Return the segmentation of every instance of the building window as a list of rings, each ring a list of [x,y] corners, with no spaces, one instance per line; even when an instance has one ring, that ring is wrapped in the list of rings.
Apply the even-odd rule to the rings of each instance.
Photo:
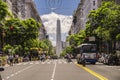
[[[93,1],[93,6],[95,6],[95,1]]]

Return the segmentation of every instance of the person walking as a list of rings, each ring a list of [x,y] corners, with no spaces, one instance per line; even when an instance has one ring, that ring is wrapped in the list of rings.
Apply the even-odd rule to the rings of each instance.
[[[13,55],[10,55],[9,58],[10,62],[10,66],[13,66],[13,59],[14,59]]]

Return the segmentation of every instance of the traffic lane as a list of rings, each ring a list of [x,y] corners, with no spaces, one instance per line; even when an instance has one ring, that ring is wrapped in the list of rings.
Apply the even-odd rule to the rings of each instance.
[[[55,64],[33,64],[35,65],[28,66],[28,68],[22,71],[16,75],[8,79],[11,80],[50,80],[51,78],[54,65]]]
[[[10,66],[4,67],[5,70],[1,72],[0,73],[2,78],[4,79],[12,74],[13,74],[21,70],[26,68],[27,67],[31,65],[20,65],[25,63],[20,63],[18,64],[13,65],[15,66]],[[28,63],[27,61],[25,64]]]
[[[110,66],[99,63],[98,63],[95,65],[87,64],[86,67],[101,75],[105,77],[109,80],[120,80],[120,69],[119,71],[120,67],[120,66]]]
[[[57,64],[56,69],[55,76],[53,80],[100,80],[98,78],[92,75],[83,69],[79,67],[74,64],[66,64],[68,65],[62,64]]]

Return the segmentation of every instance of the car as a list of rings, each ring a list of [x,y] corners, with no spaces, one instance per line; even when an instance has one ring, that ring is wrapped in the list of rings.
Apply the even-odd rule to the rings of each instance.
[[[4,68],[0,66],[0,71],[4,71]]]
[[[52,54],[51,59],[58,59],[58,56],[57,55],[53,55]]]

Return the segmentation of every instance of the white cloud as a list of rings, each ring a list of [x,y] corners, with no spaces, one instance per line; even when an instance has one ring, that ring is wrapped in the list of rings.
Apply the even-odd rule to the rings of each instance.
[[[66,35],[68,32],[72,23],[72,16],[69,16],[57,14],[53,12],[52,13],[41,16],[42,21],[45,27],[45,29],[46,29],[50,39],[53,43],[54,46],[55,44],[56,38],[55,34],[56,36],[56,24],[58,17],[60,19],[61,23],[61,32],[62,36],[61,34],[62,40],[65,40]]]

